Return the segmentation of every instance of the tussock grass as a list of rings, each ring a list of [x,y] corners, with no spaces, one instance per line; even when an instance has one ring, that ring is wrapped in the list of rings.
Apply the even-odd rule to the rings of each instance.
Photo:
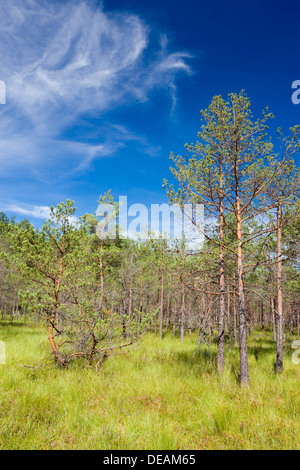
[[[0,401],[0,449],[167,449],[297,449],[300,442],[300,365],[294,365],[291,360],[292,352],[287,340],[285,355],[285,370],[279,377],[274,374],[275,347],[271,333],[255,331],[249,339],[249,362],[251,382],[250,389],[241,389],[238,383],[239,366],[237,349],[226,355],[226,367],[223,377],[217,376],[215,372],[216,346],[198,348],[196,335],[187,335],[183,344],[170,334],[166,334],[162,342],[153,334],[149,334],[138,348],[129,354],[108,359],[98,373],[93,370],[72,367],[66,370],[55,367],[48,355],[47,339],[43,329],[25,324],[12,324],[1,322],[0,327],[0,339],[6,343],[7,365],[0,365],[1,388]]]

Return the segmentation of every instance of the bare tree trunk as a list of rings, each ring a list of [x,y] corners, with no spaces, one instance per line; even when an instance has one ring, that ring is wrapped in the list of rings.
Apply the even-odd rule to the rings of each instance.
[[[129,292],[128,305],[128,314],[130,321],[132,318],[132,277],[130,280]]]
[[[233,313],[234,331],[234,346],[237,347],[238,345],[238,329],[237,320],[236,301],[236,278],[234,273],[234,283],[233,302]]]
[[[178,303],[175,297],[175,302],[173,314],[172,318],[173,324],[173,326],[172,331],[174,337],[176,334],[176,327],[177,315]]]
[[[164,296],[164,273],[162,270],[161,277],[161,286],[160,305],[160,338],[162,341],[163,335],[163,314]]]
[[[223,373],[224,367],[224,355],[225,333],[225,317],[226,313],[225,282],[224,255],[224,219],[223,196],[223,184],[222,167],[220,163],[220,207],[219,209],[220,213],[219,224],[220,224],[219,228],[220,242],[219,261],[220,277],[219,281],[220,295],[220,305],[218,327],[218,342],[217,365],[217,369],[219,373]]]
[[[54,324],[56,321],[56,312],[54,312],[49,323],[49,329],[48,327],[49,333],[49,339],[52,350],[52,351],[54,354],[55,358],[60,365],[65,366],[66,366],[66,362],[65,360],[59,352],[54,339],[54,334],[53,330],[54,328]]]
[[[182,283],[181,290],[181,300],[180,319],[180,333],[181,341],[184,342],[184,331],[185,313],[185,293],[184,286]]]
[[[168,292],[167,301],[167,308],[166,325],[166,330],[168,331],[170,319],[170,292]]]
[[[141,323],[142,318],[143,306],[143,302],[144,284],[144,272],[143,270],[142,276],[140,290],[139,307],[139,323]]]
[[[264,320],[264,308],[263,299],[261,302],[261,324],[263,331],[265,327]]]
[[[275,301],[273,293],[273,289],[272,278],[271,280],[271,316],[272,320],[273,336],[275,342],[276,340],[276,323],[275,306]]]
[[[102,252],[103,254],[104,238],[101,242],[100,253],[99,264],[100,282],[100,294],[99,311],[100,315],[103,306],[104,290],[104,285],[103,266],[103,257]]]
[[[228,335],[228,349],[229,353],[231,353],[232,341],[231,333],[232,335],[231,328],[231,315],[230,288],[229,279],[228,281],[228,285],[227,302],[227,317]]]
[[[282,203],[283,202],[279,201],[277,212],[277,347],[276,368],[276,372],[280,373],[283,369],[283,319],[282,296]]]
[[[243,263],[242,240],[242,225],[240,209],[240,203],[238,195],[237,197],[237,226],[238,246],[237,269],[238,283],[239,305],[239,324],[240,356],[240,379],[241,385],[249,386],[248,354],[247,349],[247,327],[245,307],[245,296],[244,292],[243,271]]]

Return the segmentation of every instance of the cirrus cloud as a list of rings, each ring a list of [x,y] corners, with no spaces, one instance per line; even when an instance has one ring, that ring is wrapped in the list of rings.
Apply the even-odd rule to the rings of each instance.
[[[0,108],[1,121],[0,138],[2,145],[1,160],[2,170],[11,171],[13,167],[21,168],[25,165],[35,171],[48,160],[60,162],[63,152],[67,159],[74,159],[73,168],[84,169],[95,158],[111,155],[115,150],[126,143],[130,130],[125,139],[117,133],[107,141],[92,142],[75,140],[67,144],[64,132],[86,116],[96,116],[98,120],[107,112],[124,105],[147,101],[152,90],[162,88],[168,90],[175,106],[176,88],[175,81],[179,72],[191,73],[187,60],[192,56],[185,52],[168,52],[166,39],[164,35],[159,45],[151,44],[150,28],[139,16],[128,13],[106,12],[94,2],[68,0],[64,2],[40,0],[11,0],[0,4],[1,25],[0,36],[2,51],[0,62],[0,78],[6,82],[8,103]],[[142,135],[141,140],[147,148],[147,139]]]

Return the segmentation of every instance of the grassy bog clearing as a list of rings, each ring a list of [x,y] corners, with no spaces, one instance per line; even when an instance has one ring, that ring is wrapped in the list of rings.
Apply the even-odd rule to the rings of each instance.
[[[225,370],[222,377],[216,374],[216,362],[217,346],[198,346],[196,333],[186,335],[184,343],[170,334],[165,335],[162,341],[152,333],[148,333],[139,346],[127,354],[107,359],[98,373],[93,369],[82,368],[75,364],[66,369],[54,366],[47,347],[47,336],[43,328],[19,322],[12,323],[3,321],[1,325],[1,339],[6,344],[6,364],[1,366],[0,449],[152,449],[176,450],[184,449],[298,449],[300,440],[300,365],[293,364],[290,337],[285,342],[285,368],[283,374],[275,375],[274,364],[276,345],[270,332],[257,330],[249,336],[249,365],[251,380],[250,388],[241,388],[239,384],[239,369],[238,350],[233,348],[231,354],[225,353]]]

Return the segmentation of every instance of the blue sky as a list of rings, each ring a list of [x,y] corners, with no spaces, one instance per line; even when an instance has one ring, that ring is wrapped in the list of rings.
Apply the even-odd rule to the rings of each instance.
[[[184,143],[195,141],[200,124],[200,109],[208,106],[213,96],[245,89],[253,104],[253,111],[258,114],[267,104],[276,117],[271,130],[280,125],[285,130],[299,122],[300,108],[292,103],[292,82],[300,78],[300,30],[299,26],[300,4],[298,0],[245,0],[175,1],[109,0],[103,1],[11,0],[0,4],[0,79],[6,82],[6,104],[0,106],[0,160],[1,164],[0,209],[18,218],[27,217],[38,226],[47,213],[48,207],[68,198],[74,199],[79,213],[96,212],[98,196],[111,188],[114,197],[127,194],[129,203],[160,203],[167,200],[162,188],[163,178],[169,178],[170,152],[184,153]]]

